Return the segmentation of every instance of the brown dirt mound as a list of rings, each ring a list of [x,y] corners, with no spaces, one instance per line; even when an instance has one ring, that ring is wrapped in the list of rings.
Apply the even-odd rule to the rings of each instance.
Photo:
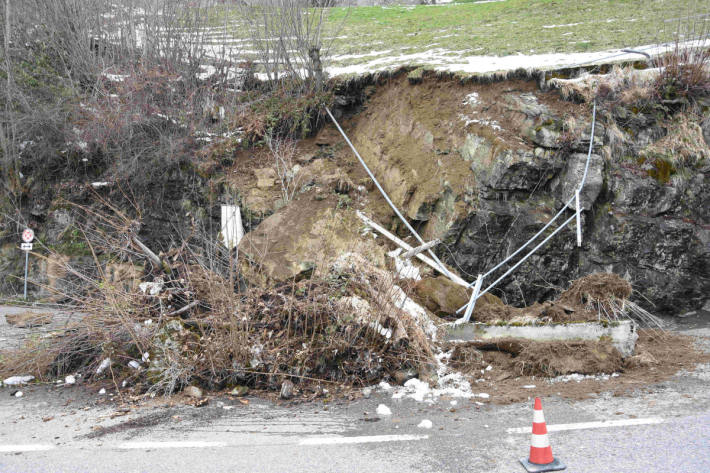
[[[667,380],[682,370],[692,371],[698,363],[710,363],[710,354],[696,348],[694,337],[650,329],[641,329],[634,355],[621,361],[603,344],[578,347],[573,344],[560,344],[553,348],[547,343],[521,342],[513,340],[500,341],[485,350],[480,350],[470,345],[457,346],[452,356],[453,366],[477,379],[476,389],[489,393],[491,403],[506,404],[524,401],[533,396],[550,396],[555,395],[574,400],[588,398],[602,392],[613,392],[616,396],[631,395],[639,389],[647,389],[650,385]],[[603,374],[619,373],[619,377],[614,377],[555,383],[551,383],[546,379],[549,373],[575,372],[576,363],[580,374]],[[483,375],[480,371],[490,365],[492,369]],[[554,358],[552,364],[546,364],[552,354]],[[522,386],[536,386],[527,390]]]
[[[618,275],[611,273],[595,273],[573,281],[571,287],[560,295],[556,300],[536,303],[528,307],[518,308],[502,304],[486,304],[476,307],[474,311],[474,320],[478,322],[493,323],[502,321],[507,322],[518,322],[522,323],[534,321],[552,323],[561,323],[577,321],[595,321],[601,318],[607,319],[618,311],[618,307],[630,296],[632,290],[630,284]]]
[[[472,360],[488,361],[500,366],[518,376],[544,376],[551,377],[575,373],[586,374],[613,373],[623,368],[624,362],[618,350],[613,347],[610,340],[569,342],[538,342],[515,339],[504,339],[489,343],[473,342],[469,344],[460,344],[455,347],[451,359],[457,369],[469,369],[478,370],[479,366],[472,367]],[[506,357],[494,356],[492,360],[487,356],[490,351],[505,353]]]

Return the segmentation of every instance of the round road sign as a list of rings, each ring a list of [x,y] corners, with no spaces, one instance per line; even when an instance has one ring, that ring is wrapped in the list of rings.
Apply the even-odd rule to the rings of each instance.
[[[34,237],[34,231],[28,228],[23,231],[22,235],[22,239],[24,242],[29,243],[33,241]]]

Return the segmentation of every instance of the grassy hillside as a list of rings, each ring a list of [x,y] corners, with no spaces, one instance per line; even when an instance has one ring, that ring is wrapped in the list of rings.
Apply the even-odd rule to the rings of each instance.
[[[445,5],[341,8],[332,9],[327,19],[326,34],[332,41],[333,66],[343,66],[368,63],[378,59],[385,62],[396,56],[411,55],[412,62],[427,63],[427,58],[432,57],[436,63],[473,55],[497,55],[583,52],[634,46],[675,40],[679,30],[690,36],[699,31],[707,32],[710,21],[710,3],[689,0],[503,0],[484,2],[467,1]],[[214,18],[215,25],[223,25],[226,18],[232,23],[228,30],[234,39],[244,39],[237,10],[227,8]],[[214,35],[214,45],[229,43],[229,37]],[[248,43],[239,43],[247,51]]]

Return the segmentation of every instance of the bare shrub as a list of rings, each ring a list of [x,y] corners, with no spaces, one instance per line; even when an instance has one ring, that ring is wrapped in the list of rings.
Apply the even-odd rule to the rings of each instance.
[[[299,82],[303,90],[321,90],[325,83],[323,64],[329,52],[330,42],[324,39],[324,28],[328,10],[335,2],[330,0],[322,0],[315,2],[308,0],[264,0],[259,2],[240,2],[238,9],[245,23],[261,64],[269,81],[276,82],[284,76]]]
[[[294,161],[297,149],[296,142],[287,138],[283,138],[275,137],[268,133],[265,137],[265,141],[274,159],[274,168],[278,177],[281,190],[282,202],[287,203],[291,201],[299,189],[302,175],[299,173],[300,167]]]
[[[710,31],[707,20],[708,15],[707,6],[701,7],[693,2],[689,2],[686,15],[678,19],[675,33],[676,39],[674,43],[666,53],[654,58],[653,65],[659,69],[659,74],[655,82],[655,94],[665,105],[676,108],[693,104],[698,98],[710,96],[710,47],[707,43]]]
[[[138,240],[139,221],[115,209],[108,209],[105,201],[93,207],[80,207],[86,217],[81,227],[96,264],[91,269],[79,270],[67,264],[67,271],[82,280],[84,289],[64,293],[87,315],[59,336],[24,349],[0,362],[0,374],[27,372],[46,378],[80,370],[88,380],[112,376],[117,385],[124,381],[138,384],[143,391],[169,393],[193,382],[212,389],[237,384],[275,390],[285,378],[299,383],[302,392],[317,392],[320,383],[355,386],[371,384],[399,369],[424,367],[432,361],[431,348],[418,320],[399,309],[391,296],[393,279],[341,265],[305,279],[276,285],[248,286],[241,273],[232,283],[230,255],[225,249],[209,256],[213,240],[194,233],[190,238],[158,255]],[[137,289],[109,280],[105,261],[130,261],[145,268],[142,285]],[[109,358],[111,369],[98,369]]]
[[[655,62],[660,69],[660,73],[655,83],[655,92],[662,103],[671,106],[680,106],[690,104],[699,98],[710,96],[710,48],[705,46],[699,47],[691,47],[681,48],[677,42],[674,50],[657,58]]]

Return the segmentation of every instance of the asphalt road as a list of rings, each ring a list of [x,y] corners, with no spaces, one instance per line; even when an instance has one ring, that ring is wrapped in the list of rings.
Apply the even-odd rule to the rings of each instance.
[[[368,399],[332,405],[320,402],[284,408],[253,397],[247,406],[230,399],[213,399],[206,407],[164,406],[164,399],[111,419],[116,410],[115,405],[99,402],[102,397],[79,386],[35,386],[23,388],[23,398],[11,397],[9,388],[0,388],[0,473],[59,472],[158,472],[162,473],[219,472],[524,472],[517,459],[527,455],[532,417],[532,402],[504,406],[478,405],[472,400],[441,399],[433,406],[408,399],[395,400],[386,392],[376,392]],[[592,399],[574,402],[555,397],[542,399],[554,454],[568,465],[568,471],[582,473],[702,473],[710,471],[710,364],[690,373],[680,373],[674,378],[624,398],[605,393]],[[683,319],[675,330],[699,336],[710,349],[710,330],[702,318]],[[379,417],[375,412],[378,404],[387,404],[393,415]],[[432,421],[431,429],[417,427],[425,419]]]

